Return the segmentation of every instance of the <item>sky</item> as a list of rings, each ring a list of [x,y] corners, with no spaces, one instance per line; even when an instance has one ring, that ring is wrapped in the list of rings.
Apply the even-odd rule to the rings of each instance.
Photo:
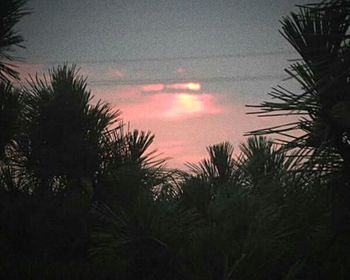
[[[47,73],[48,69],[63,63],[75,63],[80,69],[80,74],[87,77],[87,83],[94,96],[94,102],[100,99],[109,103],[113,110],[121,110],[124,121],[133,129],[149,130],[155,134],[154,148],[164,157],[169,157],[168,166],[183,168],[185,162],[196,162],[205,157],[207,146],[230,140],[237,152],[245,133],[255,129],[286,122],[286,118],[260,118],[245,114],[251,110],[245,104],[257,104],[268,99],[267,93],[278,84],[295,87],[291,82],[282,80],[287,77],[283,69],[289,66],[289,60],[299,57],[279,32],[281,19],[292,11],[297,11],[296,4],[306,4],[314,1],[270,0],[137,0],[29,0],[27,5],[33,12],[16,26],[24,38],[26,48],[17,50],[17,55],[24,58],[24,62],[20,63],[19,70],[23,79],[36,73]]]

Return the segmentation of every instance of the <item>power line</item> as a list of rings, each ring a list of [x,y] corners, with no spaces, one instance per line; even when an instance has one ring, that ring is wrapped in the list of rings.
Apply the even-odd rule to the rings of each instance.
[[[106,59],[88,60],[64,60],[68,63],[87,64],[102,64],[121,63],[119,64],[127,63],[150,62],[163,62],[170,61],[193,60],[202,60],[219,59],[242,58],[254,57],[269,56],[281,55],[294,54],[294,52],[290,51],[273,51],[269,52],[250,52],[234,54],[209,55],[187,56],[168,57],[164,57],[128,58],[123,59],[115,58]],[[61,61],[48,61],[42,60],[40,61],[31,61],[31,63],[58,64],[63,62]]]
[[[245,76],[235,76],[229,77],[225,76],[213,77],[200,77],[178,78],[152,79],[143,79],[121,80],[93,80],[87,83],[91,85],[99,86],[130,85],[158,84],[176,83],[197,82],[209,83],[232,82],[253,81],[276,80],[282,80],[287,77],[284,75],[247,75]]]

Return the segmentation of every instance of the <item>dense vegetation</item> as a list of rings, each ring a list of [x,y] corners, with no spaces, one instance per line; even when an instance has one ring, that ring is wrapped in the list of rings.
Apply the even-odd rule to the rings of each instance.
[[[299,12],[282,20],[282,33],[302,57],[294,62],[286,72],[300,83],[300,92],[295,93],[278,86],[270,94],[275,99],[258,105],[258,113],[299,115],[298,122],[252,132],[252,136],[239,147],[240,155],[234,158],[232,145],[227,142],[207,147],[208,158],[197,164],[189,164],[189,172],[167,169],[163,160],[157,158],[149,149],[154,137],[150,132],[126,131],[118,112],[113,111],[104,102],[91,103],[92,96],[86,85],[86,80],[78,74],[74,66],[64,65],[53,68],[45,78],[34,77],[23,87],[15,86],[14,80],[19,78],[15,68],[11,66],[13,47],[21,45],[23,38],[14,31],[14,26],[27,12],[24,0],[2,0],[0,15],[0,187],[0,273],[3,279],[243,279],[348,279],[350,272],[349,258],[350,248],[350,99],[347,95],[350,88],[350,56],[349,35],[350,1],[328,1],[321,4],[301,7]],[[279,143],[262,135],[269,134],[284,136]]]

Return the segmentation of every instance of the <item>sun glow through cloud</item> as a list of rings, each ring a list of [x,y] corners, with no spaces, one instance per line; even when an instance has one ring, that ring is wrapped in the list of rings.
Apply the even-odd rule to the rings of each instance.
[[[171,107],[165,114],[165,116],[170,117],[176,117],[184,115],[192,114],[197,113],[203,111],[204,105],[202,100],[197,96],[185,93],[181,93],[174,96],[174,99]]]
[[[171,89],[189,90],[195,91],[199,91],[201,89],[201,85],[200,83],[190,82],[188,83],[184,83],[170,84],[166,86],[166,88]]]
[[[176,122],[209,115],[216,115],[221,113],[225,110],[222,105],[218,104],[216,95],[208,93],[189,91],[176,91],[172,92],[164,91],[159,91],[149,94],[143,94],[145,89],[151,90],[160,89],[162,88],[162,84],[156,84],[152,85],[130,86],[117,87],[119,88],[117,90],[106,86],[103,90],[100,87],[98,98],[102,98],[119,107],[123,113],[124,118],[133,122],[139,120],[145,122],[148,120],[157,120]]]
[[[145,85],[130,85],[130,86],[98,87],[94,88],[96,102],[100,99],[108,101],[113,108],[121,110],[123,119],[131,124],[131,127],[146,130],[151,130],[156,136],[154,147],[163,153],[165,157],[171,157],[169,165],[175,167],[183,167],[184,162],[195,162],[206,156],[205,147],[222,141],[231,140],[236,146],[244,140],[243,133],[257,128],[280,124],[281,119],[271,120],[264,118],[258,118],[246,115],[247,111],[243,103],[237,100],[226,100],[223,95],[212,92],[186,90],[169,92],[164,89],[150,94],[144,94]],[[153,89],[161,89],[165,84],[152,85]],[[207,133],[208,129],[215,130],[215,133]],[[238,94],[232,91],[232,95]]]
[[[194,82],[190,82],[188,83],[179,83],[165,84],[159,83],[161,84],[147,84],[142,86],[142,91],[145,92],[159,92],[164,90],[169,91],[183,90],[196,91],[200,91],[201,89],[201,84],[199,83]]]
[[[198,95],[190,93],[181,93],[177,94],[173,94],[168,100],[168,105],[165,109],[162,115],[164,117],[171,120],[178,120],[186,118],[194,117],[199,116],[205,114],[215,114],[221,111],[220,108],[216,107],[213,100],[213,96],[206,94]]]

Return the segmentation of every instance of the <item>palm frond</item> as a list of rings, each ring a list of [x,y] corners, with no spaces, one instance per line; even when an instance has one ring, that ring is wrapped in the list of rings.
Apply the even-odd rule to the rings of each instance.
[[[21,100],[20,91],[12,87],[13,86],[9,83],[0,82],[0,160],[3,160],[5,156],[5,151],[6,147],[10,142],[14,140],[15,136],[19,133],[20,123],[19,125],[20,116],[22,108]]]
[[[112,111],[108,104],[99,101],[93,104],[91,92],[87,88],[86,79],[79,75],[75,65],[64,65],[51,69],[48,76],[39,79],[38,75],[30,77],[29,84],[24,90],[23,99],[24,106],[23,113],[23,126],[24,130],[17,140],[17,149],[21,156],[18,165],[24,165],[28,172],[45,181],[60,177],[75,178],[75,179],[85,177],[93,180],[101,165],[105,134],[113,123],[118,119],[119,111]]]
[[[0,16],[0,82],[6,83],[14,79],[19,79],[19,74],[16,69],[16,66],[11,62],[19,59],[12,54],[17,46],[23,48],[22,44],[24,40],[22,36],[14,29],[17,24],[22,17],[29,14],[30,10],[25,7],[27,0],[3,0],[1,5]]]
[[[296,50],[302,58],[290,66],[286,71],[291,78],[299,82],[301,89],[301,93],[294,93],[280,86],[274,88],[270,95],[275,101],[267,101],[257,106],[249,106],[260,110],[252,113],[262,116],[299,116],[297,121],[278,126],[249,132],[249,135],[275,134],[281,137],[282,143],[286,149],[300,149],[304,150],[303,154],[307,156],[313,164],[313,169],[330,161],[330,166],[342,166],[341,161],[347,165],[350,153],[350,147],[344,139],[350,133],[347,119],[349,118],[348,109],[349,99],[345,93],[350,88],[349,79],[350,51],[348,43],[348,32],[350,24],[349,17],[349,1],[325,1],[318,5],[301,7],[299,13],[292,13],[290,17],[285,17],[282,21],[282,34]],[[320,159],[324,163],[317,163]],[[321,167],[321,174],[325,167]]]

